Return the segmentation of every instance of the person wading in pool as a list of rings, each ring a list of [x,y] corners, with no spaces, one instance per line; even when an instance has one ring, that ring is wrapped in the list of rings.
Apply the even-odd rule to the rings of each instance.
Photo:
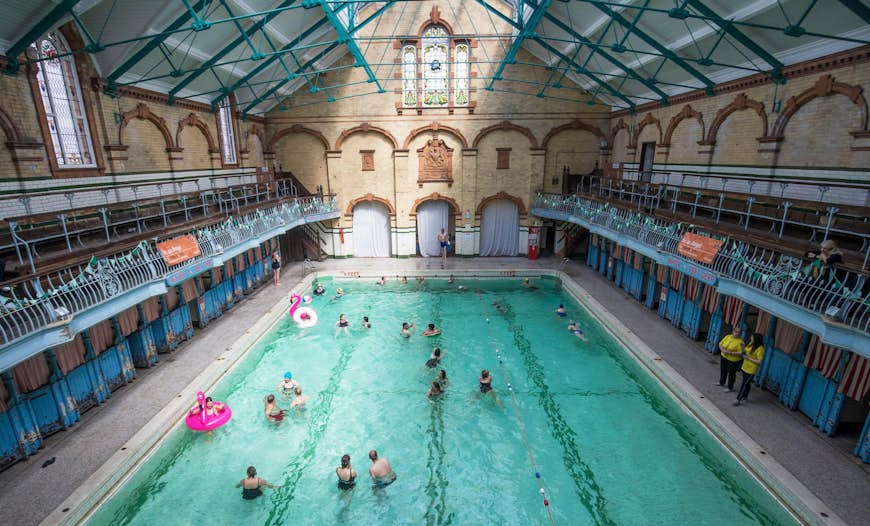
[[[437,328],[436,327],[434,323],[429,323],[428,328],[421,333],[422,336],[431,336],[440,335],[441,333],[441,329]]]
[[[415,325],[407,322],[403,322],[401,332],[402,337],[406,338],[410,338],[414,331]]]
[[[280,486],[270,484],[265,480],[257,476],[257,472],[255,466],[249,466],[247,469],[247,477],[236,484],[236,488],[241,487],[243,490],[242,495],[243,499],[251,500],[263,495],[262,488],[276,488]]]
[[[264,411],[267,419],[274,422],[279,422],[283,420],[285,411],[278,406],[275,401],[275,395],[269,394],[264,399]]]
[[[396,480],[396,476],[391,467],[389,461],[385,458],[379,456],[377,450],[371,450],[369,453],[369,457],[373,463],[369,470],[370,475],[373,480],[373,488],[378,488],[387,486]]]
[[[355,480],[358,474],[351,466],[351,458],[348,454],[344,454],[341,458],[341,464],[335,471],[338,477],[338,488],[341,490],[347,490],[355,488]]]
[[[479,390],[482,395],[490,394],[498,406],[502,407],[501,403],[493,390],[491,383],[492,383],[492,376],[488,370],[485,369],[481,371],[479,379]]]

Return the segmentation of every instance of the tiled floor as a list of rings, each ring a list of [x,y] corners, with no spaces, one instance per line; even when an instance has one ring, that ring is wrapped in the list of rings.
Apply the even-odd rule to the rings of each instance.
[[[684,377],[711,400],[770,454],[846,521],[851,524],[870,524],[870,466],[851,455],[855,437],[832,439],[814,430],[805,416],[782,407],[770,393],[754,389],[749,404],[732,407],[733,393],[725,393],[712,385],[718,374],[718,360],[685,335],[583,264],[551,258],[534,261],[518,258],[450,258],[448,268],[456,271],[562,268],[609,310],[615,314]],[[27,461],[18,463],[0,474],[0,507],[5,524],[36,525],[53,510],[202,370],[203,366],[224,351],[226,341],[234,341],[303,276],[302,264],[286,265],[279,288],[267,285],[203,330],[172,355],[160,355],[160,363],[151,370],[139,370],[137,379],[130,385],[116,391],[106,405],[91,410],[70,431],[58,433],[47,440],[44,449]],[[440,259],[344,259],[315,264],[317,271],[413,276],[415,270],[440,270]],[[56,458],[53,464],[42,469],[43,461]]]

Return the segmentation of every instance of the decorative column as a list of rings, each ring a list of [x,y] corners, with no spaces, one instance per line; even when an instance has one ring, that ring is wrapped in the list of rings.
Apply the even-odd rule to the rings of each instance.
[[[455,251],[456,255],[473,255],[478,253],[479,237],[477,233],[478,228],[475,210],[480,196],[476,195],[478,172],[478,148],[467,148],[462,150],[462,174],[459,203],[461,208],[460,213],[461,217],[456,226],[456,244]]]
[[[404,220],[407,216],[407,212],[410,208],[413,198],[410,191],[404,187],[400,187],[399,182],[408,182],[408,173],[409,153],[409,149],[397,149],[393,151],[393,171],[394,205],[396,212],[395,217],[391,226],[392,234],[391,245],[392,255],[398,257],[415,253],[413,236],[411,236],[411,249],[404,247],[407,243],[406,236],[400,234],[398,230]]]

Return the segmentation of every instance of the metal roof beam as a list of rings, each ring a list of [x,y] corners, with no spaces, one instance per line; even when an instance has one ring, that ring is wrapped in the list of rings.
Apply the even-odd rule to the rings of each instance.
[[[515,63],[517,54],[522,47],[523,41],[527,38],[535,36],[535,30],[550,4],[551,0],[543,0],[538,5],[533,7],[533,11],[526,23],[522,24],[518,34],[512,43],[511,47],[494,74],[492,79],[485,89],[491,90],[495,82],[501,79],[503,73],[507,65]],[[522,19],[522,13],[518,13],[518,18]],[[530,1],[529,5],[534,5]]]
[[[359,47],[356,41],[351,35],[348,29],[337,15],[328,4],[327,0],[319,0],[319,3],[330,23],[338,34],[339,40],[347,45],[349,51],[355,60],[357,66],[362,67],[366,73],[370,82],[376,84],[380,93],[385,91],[378,80]]]
[[[671,60],[685,71],[705,85],[708,91],[712,90],[715,84],[708,78],[671,50],[664,46],[660,42],[632,24],[621,15],[607,6],[597,2],[584,0],[588,3],[595,6],[597,9],[610,16],[620,24],[647,44],[655,49],[664,57]]]
[[[171,33],[183,27],[191,18],[191,11],[185,10],[174,22],[158,35],[148,41],[143,47],[120,66],[113,71],[107,78],[108,82],[107,91],[125,73],[154,50],[158,48]],[[200,10],[209,0],[199,0],[193,7],[194,12]]]
[[[70,12],[80,0],[65,0],[60,3],[38,22],[22,37],[8,48],[6,52],[7,60],[7,71],[10,73],[16,73],[20,67],[17,57],[31,44],[44,33],[50,29],[64,16]]]
[[[781,78],[781,69],[785,66],[781,62],[742,32],[729,21],[723,19],[713,10],[698,0],[688,0],[688,4],[700,13],[708,17],[725,32],[766,62],[773,68],[772,75],[776,78]]]
[[[870,9],[860,0],[840,0],[840,3],[860,17],[861,17],[866,24],[870,24]]]
[[[251,26],[238,37],[215,54],[199,68],[185,78],[170,90],[170,96],[174,96],[197,78],[208,69],[210,69],[240,44],[245,41],[249,41],[249,37],[255,33],[273,19],[284,11],[273,11],[262,18]],[[278,8],[283,8],[294,4],[297,0],[285,0]],[[250,60],[261,60],[262,56],[255,53]]]
[[[648,89],[660,97],[663,103],[668,104],[668,95],[660,89],[651,81],[640,76],[637,72],[623,64],[622,62],[602,50],[600,46],[595,44],[588,38],[582,35],[554,15],[547,13],[546,18],[560,29],[568,34],[578,42],[590,47],[590,53],[596,53],[622,70],[634,80],[642,84]],[[531,4],[535,0],[525,0]],[[585,66],[580,66],[585,70]]]

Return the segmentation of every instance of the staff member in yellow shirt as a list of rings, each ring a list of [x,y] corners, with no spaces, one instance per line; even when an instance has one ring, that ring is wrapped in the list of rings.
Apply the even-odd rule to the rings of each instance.
[[[741,369],[742,373],[742,384],[738,392],[737,399],[733,405],[738,406],[742,401],[746,400],[750,391],[752,381],[758,370],[763,360],[764,355],[763,336],[758,333],[753,333],[749,341],[744,348],[742,365]]]
[[[745,343],[741,337],[741,327],[735,326],[732,330],[731,334],[724,337],[719,343],[720,357],[720,377],[718,385],[725,388],[729,392],[733,391],[733,387],[736,379],[736,373],[740,366],[742,359],[742,351]]]

